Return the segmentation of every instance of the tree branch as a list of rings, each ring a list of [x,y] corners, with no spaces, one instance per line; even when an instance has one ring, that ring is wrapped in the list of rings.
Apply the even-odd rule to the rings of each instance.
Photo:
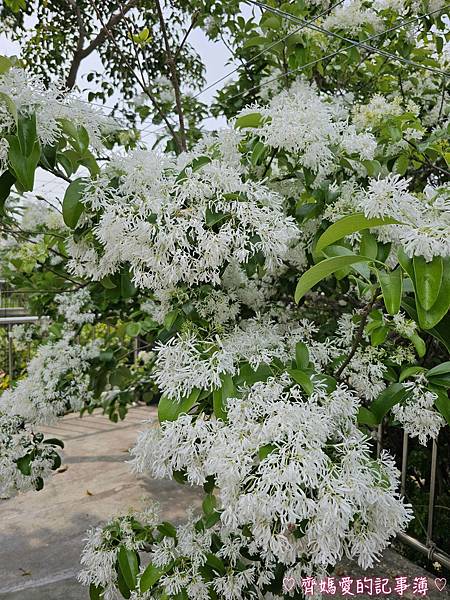
[[[88,56],[101,45],[103,44],[110,32],[123,18],[126,13],[137,4],[139,0],[130,0],[123,6],[119,12],[111,15],[108,21],[104,26],[102,23],[102,28],[95,38],[85,47],[83,47],[86,34],[80,10],[76,0],[67,0],[72,7],[76,12],[77,19],[79,26],[79,36],[74,56],[66,82],[66,87],[70,90],[75,84],[77,74],[82,60]]]
[[[180,152],[182,148],[180,141],[174,128],[167,117],[167,115],[163,112],[156,99],[150,91],[148,86],[147,86],[143,77],[142,82],[139,77],[135,72],[134,67],[129,62],[127,58],[113,36],[112,32],[107,29],[107,24],[103,25],[103,29],[112,42],[134,76],[144,93],[148,96],[154,107],[167,126]],[[91,3],[101,23],[102,19],[94,1],[92,0]],[[123,17],[125,17],[125,13],[123,13]],[[139,61],[138,66],[139,68]]]
[[[69,72],[66,82],[66,87],[71,90],[75,84],[77,73],[82,59],[81,54],[83,49],[86,32],[81,12],[76,0],[66,0],[68,2],[75,12],[78,25],[79,34],[75,51]]]
[[[171,74],[172,83],[175,95],[176,105],[179,120],[180,132],[180,144],[183,151],[187,150],[186,141],[186,136],[180,90],[175,61],[171,50],[167,31],[161,6],[159,0],[155,0],[157,10],[167,55],[167,61]]]
[[[357,331],[352,343],[351,349],[349,354],[336,372],[334,376],[338,379],[342,374],[345,369],[349,364],[355,354],[362,339],[363,338],[364,328],[367,322],[368,317],[373,307],[375,299],[372,299],[362,312],[361,316],[361,320]]]
[[[196,11],[192,16],[192,18],[191,23],[182,40],[180,44],[175,53],[174,57],[175,61],[183,48],[189,35],[194,27],[199,15],[200,15],[200,11]]]

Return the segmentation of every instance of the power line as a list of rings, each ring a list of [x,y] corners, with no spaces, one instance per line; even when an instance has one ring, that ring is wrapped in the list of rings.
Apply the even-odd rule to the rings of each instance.
[[[267,85],[284,77],[301,71],[307,68],[337,55],[348,50],[353,47],[359,45],[359,42],[354,42],[327,55],[323,56],[297,68],[289,70],[264,82]],[[376,39],[384,35],[416,21],[441,11],[450,5],[447,5],[442,8],[405,20],[396,25],[381,32],[373,35],[367,38],[366,41]],[[229,101],[240,97],[253,91],[258,90],[261,86],[258,84],[249,89],[234,95],[228,98]]]
[[[276,8],[271,7],[257,0],[244,0],[247,2],[272,13],[286,18],[294,22],[303,24],[303,26],[343,41],[350,42],[352,46],[358,46],[370,51],[375,52],[381,55],[404,63],[414,67],[421,68],[442,76],[449,77],[450,73],[421,64],[367,44],[364,42],[360,42],[328,30],[289,13]],[[435,12],[440,12],[442,11],[447,7],[444,7]]]
[[[246,67],[275,46],[304,29],[306,25],[302,24],[297,28],[283,37],[275,41],[255,55],[220,78],[210,84],[195,95],[193,97],[194,99],[201,95],[232,75],[240,69]],[[306,23],[312,24],[316,20],[329,13],[335,8],[344,3],[347,0],[339,0],[339,1]]]

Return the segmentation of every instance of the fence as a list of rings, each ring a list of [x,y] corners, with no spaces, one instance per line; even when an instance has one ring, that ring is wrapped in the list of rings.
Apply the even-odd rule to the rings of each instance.
[[[13,341],[11,333],[14,325],[29,323],[34,323],[39,321],[39,317],[29,315],[27,305],[27,297],[26,293],[10,289],[4,281],[0,280],[0,327],[6,328],[7,338],[7,347],[6,351],[7,359],[7,372],[10,378],[10,383],[13,379],[14,373],[14,352]]]
[[[433,439],[431,450],[430,480],[426,534],[426,541],[424,543],[412,536],[405,533],[399,533],[398,537],[403,543],[427,556],[430,561],[435,560],[450,570],[450,556],[440,549],[437,546],[433,540],[433,525],[436,502],[436,480],[437,470],[438,442]],[[409,438],[408,434],[404,431],[402,445],[401,476],[401,492],[402,496],[406,496],[406,488],[408,465],[408,456]],[[384,427],[382,423],[377,430],[377,456],[379,456],[383,447],[384,435]]]

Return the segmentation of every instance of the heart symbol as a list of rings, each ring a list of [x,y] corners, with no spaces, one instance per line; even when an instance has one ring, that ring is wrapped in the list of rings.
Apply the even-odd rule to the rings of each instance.
[[[296,583],[294,578],[292,577],[284,577],[283,582],[283,589],[285,592],[289,592],[293,590],[295,586]]]
[[[438,590],[441,591],[445,588],[447,581],[446,583],[446,578],[435,578],[435,585]]]

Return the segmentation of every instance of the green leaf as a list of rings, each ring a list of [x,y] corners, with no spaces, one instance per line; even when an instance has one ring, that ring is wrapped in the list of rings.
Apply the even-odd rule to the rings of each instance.
[[[237,128],[256,128],[260,126],[262,122],[262,118],[261,113],[255,112],[253,113],[249,113],[241,116],[236,119],[235,126]]]
[[[296,354],[296,364],[298,369],[304,369],[308,368],[309,364],[309,351],[305,343],[301,342],[297,342],[295,350]]]
[[[171,330],[179,314],[179,310],[175,309],[166,314],[164,318],[164,326],[167,331]]]
[[[63,441],[56,438],[48,438],[43,441],[44,444],[52,445],[62,447],[60,448],[64,448],[64,443]]]
[[[383,326],[375,328],[370,334],[371,346],[376,347],[382,344],[386,339],[389,331],[388,327],[384,326]]]
[[[220,512],[216,511],[213,512],[204,519],[204,525],[206,529],[208,529],[212,527],[220,520],[221,514]]]
[[[252,152],[250,160],[252,165],[257,165],[259,161],[264,154],[266,149],[266,146],[260,141],[258,141],[255,145]]]
[[[89,143],[89,135],[87,131],[83,126],[79,126],[78,131],[78,140],[80,148],[81,153],[84,153],[87,149],[88,151]]]
[[[317,253],[337,241],[350,234],[369,228],[392,224],[399,224],[399,221],[391,218],[368,218],[362,213],[356,213],[345,217],[334,223],[320,236],[315,249]]]
[[[22,153],[18,137],[14,136],[8,136],[9,147],[8,156],[11,168],[24,191],[32,191],[34,186],[35,173],[40,157],[40,149],[39,142],[36,141],[30,155],[26,156]]]
[[[410,377],[421,373],[423,373],[427,370],[425,368],[418,366],[412,366],[404,369],[400,374],[399,379],[399,383],[401,383]]]
[[[430,328],[427,332],[440,342],[450,354],[450,314],[447,313],[435,327]],[[405,297],[402,301],[402,306],[409,316],[417,322],[418,322],[418,315],[414,304],[408,301]]]
[[[263,28],[267,28],[271,29],[276,30],[280,29],[281,25],[281,20],[278,16],[272,15],[268,17],[261,20],[261,25]]]
[[[375,270],[382,290],[384,303],[387,311],[390,315],[394,315],[398,313],[401,304],[403,283],[402,272],[400,268],[396,269],[396,270],[389,272],[382,270]]]
[[[414,282],[414,271],[412,259],[408,257],[401,247],[397,252],[397,256],[399,263],[403,269]]]
[[[16,179],[12,173],[7,169],[0,177],[0,213],[2,212],[6,199],[9,197],[11,189],[14,184]]]
[[[300,385],[308,396],[312,394],[314,390],[314,386],[311,380],[310,375],[306,372],[298,369],[288,369],[287,371],[293,380]]]
[[[429,380],[430,382],[433,386],[442,387],[447,389],[450,388],[450,374],[446,374],[448,375],[444,375],[437,377],[433,377]]]
[[[350,255],[346,256],[338,256],[323,260],[311,268],[302,275],[298,282],[295,293],[295,301],[297,302],[315,285],[323,279],[342,268],[358,263],[365,262],[370,262],[371,259],[362,256],[354,255]]]
[[[379,395],[372,403],[369,410],[374,414],[378,424],[380,424],[383,418],[392,407],[400,402],[411,393],[400,383],[394,383],[387,388],[382,392]]]
[[[258,456],[260,461],[264,460],[269,455],[278,448],[275,445],[271,444],[267,444],[259,448],[258,452]]]
[[[128,323],[125,330],[127,335],[131,337],[135,337],[139,335],[141,331],[141,324],[138,322],[132,322]]]
[[[221,419],[226,422],[227,420],[227,414],[226,401],[228,398],[236,396],[236,389],[231,375],[227,374],[221,374],[222,388],[213,391],[213,407],[214,413],[216,417]]]
[[[212,494],[207,494],[204,499],[202,503],[202,508],[205,515],[208,515],[214,512],[216,507],[217,503],[215,496]]]
[[[369,257],[377,260],[378,250],[378,243],[375,235],[364,229],[361,234],[361,239],[359,251],[361,255]]]
[[[226,571],[226,569],[225,565],[221,559],[221,558],[216,556],[215,554],[209,553],[206,555],[207,559],[207,564],[212,568],[220,575],[225,575]]]
[[[242,48],[246,48],[256,46],[263,45],[267,42],[267,38],[262,36],[254,36],[250,38],[248,38],[244,43]]]
[[[441,286],[443,271],[443,262],[441,257],[434,257],[429,263],[421,256],[414,256],[413,261],[415,280],[415,287],[418,301],[425,310],[430,310],[436,301],[438,297]]]
[[[450,302],[450,257],[443,258],[443,268],[442,279],[438,296],[432,307],[428,310],[424,309],[417,297],[417,289],[415,285],[416,293],[416,306],[419,324],[422,329],[428,330],[434,327],[442,320],[449,310]]]
[[[378,425],[378,421],[376,416],[368,409],[365,407],[360,407],[358,411],[357,420],[358,424],[374,426]]]
[[[445,375],[450,373],[450,361],[446,361],[435,367],[434,367],[428,371],[426,376],[428,380],[431,377]]]
[[[408,168],[409,164],[409,158],[406,154],[401,154],[397,159],[394,164],[394,171],[399,174],[403,176],[406,172]]]
[[[208,226],[211,227],[216,224],[226,219],[229,215],[229,213],[221,212],[222,211],[214,212],[209,208],[207,208],[205,214],[205,221]]]
[[[444,418],[449,425],[450,423],[450,400],[448,396],[447,392],[442,391],[438,390],[432,390],[436,393],[437,397],[435,401],[435,405],[440,413]]]
[[[0,55],[0,74],[4,74],[5,73],[12,67],[12,63],[10,59],[6,56]]]
[[[128,268],[124,268],[121,272],[120,277],[120,282],[121,298],[129,298],[133,297],[136,293],[136,288],[132,280],[130,272]]]
[[[175,421],[181,414],[186,413],[196,404],[201,392],[199,389],[194,389],[187,398],[185,398],[179,401],[171,399],[163,395],[160,400],[158,406],[158,414],[159,422],[168,421]]]
[[[380,173],[382,168],[380,162],[376,160],[363,160],[362,163],[366,169],[369,176],[375,178],[376,176],[377,178]]]
[[[63,201],[63,218],[65,223],[69,228],[74,229],[78,223],[79,219],[85,208],[84,204],[81,201],[86,184],[86,180],[82,178],[78,178],[70,183],[66,190]]]
[[[28,454],[24,456],[19,458],[15,461],[17,465],[18,468],[22,474],[26,476],[30,476],[31,474],[31,469],[32,455]]]
[[[123,576],[124,580],[126,584],[130,590],[135,590],[137,581],[137,576],[139,569],[138,558],[136,552],[133,550],[128,549],[123,546],[120,546],[118,554],[118,561],[120,570]]]
[[[423,339],[416,333],[414,333],[409,338],[415,347],[417,353],[420,358],[422,358],[426,353],[426,345]]]
[[[172,563],[170,563],[161,567],[158,567],[151,563],[146,567],[140,579],[140,592],[144,593],[154,586],[161,577],[164,574],[172,568]]]
[[[175,539],[177,538],[176,529],[171,522],[164,521],[157,526],[158,531],[163,534],[163,536],[167,537],[171,537]]]
[[[18,137],[21,150],[23,156],[28,157],[32,154],[35,145],[38,141],[36,127],[36,117],[35,112],[31,114],[20,114],[18,118],[17,129],[17,137]]]
[[[112,277],[107,276],[102,279],[101,279],[99,283],[106,289],[115,289],[117,286],[111,278]]]
[[[92,582],[89,588],[89,594],[90,600],[102,600],[103,596],[104,588],[95,586]]]
[[[123,574],[119,567],[117,565],[117,570],[118,574],[117,579],[117,586],[122,596],[127,600],[131,597],[131,592],[128,586],[125,581]]]
[[[354,253],[348,248],[344,246],[338,245],[329,245],[322,253],[328,258],[339,256],[354,256]],[[368,281],[370,281],[370,269],[366,263],[354,264],[353,267],[362,277]],[[347,268],[336,271],[335,275],[336,279],[341,280],[349,274],[351,270],[350,268]]]

